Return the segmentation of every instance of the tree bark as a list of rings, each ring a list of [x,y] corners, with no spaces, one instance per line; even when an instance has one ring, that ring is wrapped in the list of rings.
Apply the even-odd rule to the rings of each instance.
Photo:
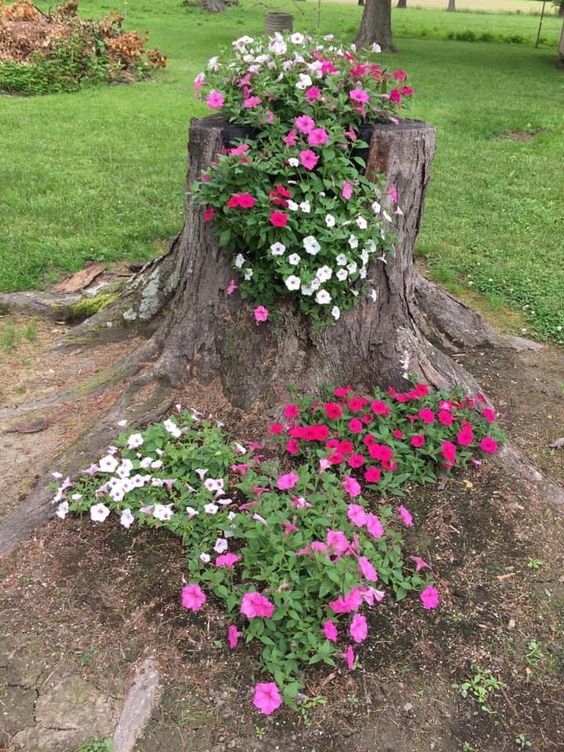
[[[396,8],[400,9],[404,9],[407,8],[407,0],[398,0],[396,7]]]
[[[391,0],[366,0],[360,27],[355,43],[359,47],[367,47],[374,43],[379,44],[382,49],[394,51],[392,38],[391,19]]]
[[[228,3],[224,0],[198,0],[201,7],[211,13],[223,12],[226,10]]]
[[[455,4],[455,0],[448,0],[448,4],[447,11],[451,12],[455,12],[456,10]]]

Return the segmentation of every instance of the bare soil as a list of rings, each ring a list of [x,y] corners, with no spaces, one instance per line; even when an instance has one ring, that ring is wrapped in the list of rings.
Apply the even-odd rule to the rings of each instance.
[[[415,511],[416,524],[410,546],[432,563],[443,599],[437,612],[424,612],[415,598],[373,610],[370,637],[361,652],[362,667],[351,673],[342,665],[308,672],[305,692],[309,698],[297,713],[285,708],[269,719],[255,713],[250,703],[252,685],[261,678],[251,647],[230,652],[225,643],[226,622],[213,603],[202,615],[190,616],[177,605],[185,568],[180,541],[160,531],[125,532],[116,524],[95,525],[88,520],[51,521],[0,563],[0,749],[28,728],[46,739],[56,731],[41,725],[34,709],[58,676],[73,675],[114,704],[120,701],[136,663],[149,653],[155,656],[164,674],[164,696],[135,752],[215,752],[282,749],[288,752],[507,752],[520,749],[517,738],[532,742],[532,752],[556,752],[564,747],[564,720],[562,694],[564,592],[562,518],[543,498],[533,495],[495,465],[487,463],[466,473],[443,477],[436,487],[409,489],[409,507]],[[541,353],[462,352],[460,358],[494,398],[510,439],[557,479],[564,480],[562,450],[549,449],[550,442],[564,433],[563,352],[546,346]],[[94,377],[125,352],[122,345],[64,354],[48,350],[60,329],[38,324],[36,341],[0,358],[0,377],[4,386],[0,410],[10,409],[27,399],[48,396]],[[0,440],[11,444],[0,456],[5,504],[11,507],[36,473],[52,464],[60,447],[89,426],[111,395],[103,395],[34,414],[48,419],[49,427],[38,434],[2,433]],[[213,387],[179,393],[178,400],[218,416],[243,438],[258,438],[262,421],[229,408]],[[455,687],[480,670],[490,671],[502,684],[488,696],[489,713]],[[48,752],[74,752],[77,736],[57,734]]]

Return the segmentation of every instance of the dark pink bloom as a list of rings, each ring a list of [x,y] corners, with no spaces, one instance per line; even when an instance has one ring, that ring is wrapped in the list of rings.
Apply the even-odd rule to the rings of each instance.
[[[282,705],[282,699],[280,693],[276,684],[272,682],[268,683],[258,683],[255,687],[253,703],[260,712],[266,715],[270,715]]]
[[[269,219],[272,225],[278,227],[285,227],[288,221],[288,217],[285,213],[273,211],[270,215]]]
[[[191,585],[184,586],[181,591],[181,600],[182,606],[188,610],[197,611],[203,606],[207,599],[205,594],[197,584],[189,584]]]
[[[489,437],[484,437],[480,442],[480,447],[482,451],[489,454],[496,452],[498,448],[498,444],[493,438]]]
[[[359,454],[351,454],[349,458],[347,463],[351,468],[356,469],[360,468],[365,462],[363,455]]]
[[[353,640],[357,643],[361,643],[367,638],[368,628],[366,617],[360,614],[355,614],[350,625],[349,632]]]
[[[371,484],[378,483],[381,479],[381,470],[375,466],[371,466],[365,469],[364,478],[366,482]]]
[[[424,434],[416,434],[410,437],[410,441],[411,445],[415,448],[420,448],[424,446],[426,442],[426,438]]]
[[[441,446],[441,453],[445,461],[446,467],[452,467],[456,461],[456,457],[457,449],[456,445],[448,441],[444,441]]]
[[[461,429],[463,430],[458,432],[456,437],[458,442],[461,446],[468,446],[473,443],[474,439],[474,435],[471,428],[467,426]]]
[[[490,423],[495,422],[496,418],[496,412],[492,408],[486,407],[482,409],[482,415],[486,421]]]
[[[427,586],[420,594],[420,599],[423,605],[423,608],[428,610],[436,608],[439,604],[440,599],[437,589],[431,586]]]
[[[349,670],[353,670],[355,662],[355,656],[354,651],[352,645],[348,645],[347,650],[341,656],[346,660]]]
[[[438,414],[438,420],[441,425],[449,426],[452,425],[454,419],[452,413],[446,410],[440,410]]]
[[[228,628],[228,633],[227,638],[230,649],[235,649],[237,646],[239,638],[241,634],[235,625],[230,625]]]
[[[398,429],[394,429],[393,431],[392,429],[392,436],[397,439],[403,439],[404,437],[404,435],[402,431]]]
[[[274,423],[270,425],[269,429],[269,433],[275,435],[282,433],[286,430],[283,424],[279,423]]]
[[[423,422],[427,424],[432,424],[435,419],[435,414],[431,409],[427,408],[422,408],[418,414],[419,419]]]
[[[367,580],[374,582],[378,580],[378,576],[376,571],[371,562],[365,557],[361,556],[358,560],[359,568],[363,577]]]
[[[333,393],[334,395],[335,396],[339,398],[346,398],[348,394],[352,391],[352,387],[350,386],[346,386],[342,387],[336,387]]]
[[[299,157],[301,163],[305,168],[309,170],[313,170],[317,164],[319,158],[314,152],[309,149],[307,149],[300,152]]]
[[[399,70],[395,70],[392,74],[395,80],[399,82],[404,82],[407,78],[407,74],[404,70],[398,69]]]
[[[305,97],[310,103],[317,100],[322,98],[322,95],[320,89],[314,86],[313,86],[305,91]]]
[[[271,618],[274,612],[274,605],[264,596],[257,592],[249,592],[244,594],[241,604],[241,612],[250,619],[255,618]]]
[[[297,439],[291,438],[293,439],[288,440],[286,447],[286,451],[290,454],[293,455],[297,455],[299,452],[299,443]]]
[[[326,620],[323,624],[323,632],[326,638],[327,639],[332,642],[336,642],[338,637],[338,631],[336,625],[330,620]]]
[[[342,410],[341,406],[337,403],[334,402],[324,403],[324,410],[327,418],[334,420],[339,419],[342,415]]]
[[[354,418],[349,421],[348,426],[349,430],[354,434],[362,433],[364,426],[361,420],[357,418]]]
[[[284,417],[290,420],[297,418],[299,415],[300,409],[299,411],[299,406],[293,403],[288,403],[285,407],[283,413]]]
[[[408,86],[400,88],[400,94],[404,96],[412,96],[413,94],[413,88]]]
[[[238,555],[233,553],[226,553],[217,557],[215,561],[215,566],[219,568],[220,567],[225,567],[230,570],[234,567],[233,566],[242,558]]]
[[[269,310],[263,306],[259,306],[254,309],[253,313],[256,323],[263,322],[267,322],[269,315]]]
[[[206,223],[212,220],[214,216],[215,212],[214,208],[211,206],[207,206],[203,213],[203,219]]]
[[[380,400],[376,400],[371,403],[371,409],[375,414],[385,418],[390,415],[390,409],[388,405],[384,402]]]

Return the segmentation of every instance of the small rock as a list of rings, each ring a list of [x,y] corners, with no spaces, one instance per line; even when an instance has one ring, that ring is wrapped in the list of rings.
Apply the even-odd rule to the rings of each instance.
[[[550,448],[559,449],[560,449],[564,447],[564,437],[555,440],[550,444]]]
[[[22,422],[14,425],[6,429],[6,433],[12,433],[29,434],[41,432],[45,430],[50,426],[48,422],[44,417]]]

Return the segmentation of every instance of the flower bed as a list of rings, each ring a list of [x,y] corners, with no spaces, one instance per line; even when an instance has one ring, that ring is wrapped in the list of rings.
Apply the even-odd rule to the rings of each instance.
[[[393,250],[393,213],[401,213],[395,188],[376,176],[370,181],[364,176],[366,143],[359,137],[367,124],[378,122],[397,122],[397,111],[412,94],[404,70],[389,72],[372,60],[377,51],[366,53],[333,45],[331,36],[318,40],[298,33],[285,36],[278,34],[263,42],[245,36],[234,42],[234,60],[223,63],[212,57],[205,73],[198,74],[194,85],[198,96],[204,97],[210,108],[221,113],[229,122],[248,127],[248,134],[237,144],[231,144],[193,186],[194,194],[203,207],[203,220],[213,223],[220,245],[229,248],[238,277],[231,282],[229,294],[239,287],[241,294],[261,307],[260,322],[281,297],[294,299],[302,312],[324,324],[336,320],[359,299],[374,292],[364,286],[368,265]]]
[[[477,464],[496,449],[500,436],[493,411],[482,399],[432,393],[423,384],[403,394],[377,392],[370,397],[354,394],[349,387],[338,388],[324,401],[303,398],[284,407],[284,422],[272,424],[269,432],[284,442],[281,458],[253,441],[244,446],[226,436],[221,427],[188,410],[137,433],[123,433],[111,449],[76,480],[61,479],[53,500],[60,518],[71,512],[88,515],[95,524],[117,517],[124,528],[163,527],[184,539],[189,577],[181,592],[181,606],[191,611],[201,611],[211,595],[221,603],[231,623],[225,636],[230,649],[236,649],[241,640],[258,642],[266,681],[255,686],[254,705],[268,715],[285,701],[292,705],[302,684],[303,668],[320,662],[356,668],[357,652],[369,633],[369,612],[415,592],[425,610],[438,607],[440,596],[432,581],[430,565],[415,551],[408,552],[404,544],[405,532],[414,525],[413,513],[395,500],[409,483],[433,481],[441,465],[447,471],[470,462]]]

